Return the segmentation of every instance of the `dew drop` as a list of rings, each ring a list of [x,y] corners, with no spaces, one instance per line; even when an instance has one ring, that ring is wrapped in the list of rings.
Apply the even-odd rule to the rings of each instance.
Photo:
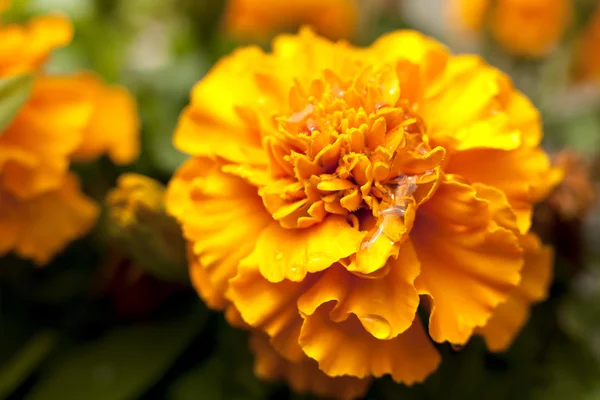
[[[275,253],[275,259],[277,260],[281,260],[283,257],[283,252],[279,251],[281,250],[276,250]]]
[[[378,103],[376,106],[376,112],[385,107],[388,107],[389,105],[389,104],[382,102],[383,103]]]
[[[368,315],[359,319],[362,324],[374,337],[378,339],[383,340],[389,339],[392,333],[392,329],[388,321],[380,316],[376,315]]]
[[[341,89],[338,85],[334,86],[330,89],[330,92],[334,97],[339,98],[343,98],[343,97],[345,94],[345,90]]]
[[[404,217],[408,204],[408,200],[417,189],[417,176],[411,175],[400,175],[389,182],[394,187],[391,191],[389,198],[390,205],[380,211],[380,217],[376,229],[370,232],[362,241],[360,247],[361,251],[369,250],[381,236],[385,234],[386,228],[395,219]],[[395,243],[390,240],[392,245]]]
[[[314,119],[310,118],[307,122],[307,127],[310,132],[315,132],[313,131],[319,130],[319,127]]]

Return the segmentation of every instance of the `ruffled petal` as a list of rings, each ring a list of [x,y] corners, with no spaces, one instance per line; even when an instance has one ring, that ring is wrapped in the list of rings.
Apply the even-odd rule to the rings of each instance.
[[[500,303],[506,300],[509,293],[519,282],[523,258],[517,238],[513,232],[497,225],[491,213],[495,208],[501,208],[501,204],[494,207],[488,206],[490,200],[478,197],[475,189],[467,185],[453,181],[446,181],[441,184],[434,196],[421,208],[411,236],[421,265],[421,273],[415,283],[420,292],[431,296],[433,306],[431,311],[429,330],[433,339],[439,342],[447,341],[457,344],[466,344],[476,326],[483,326]]]
[[[0,209],[0,254],[4,254],[9,251],[13,251],[20,256],[32,260],[39,265],[44,265],[56,254],[62,250],[69,242],[82,236],[92,228],[98,217],[99,209],[93,201],[81,193],[77,178],[71,173],[58,189],[27,200],[19,200],[5,193],[0,194],[1,199],[4,204]]]
[[[426,83],[436,79],[444,70],[449,59],[449,51],[440,43],[431,39],[424,35],[415,31],[400,30],[383,35],[377,39],[368,50],[369,53],[376,54],[375,60],[379,63],[397,62],[401,60],[409,61],[411,63],[420,67],[421,84],[423,88]]]
[[[237,275],[230,282],[230,286],[227,295],[239,312],[245,322],[251,326],[267,333],[271,339],[272,344],[282,356],[293,361],[298,361],[302,356],[302,352],[298,344],[298,337],[302,321],[297,306],[298,299],[318,278],[319,274],[311,275],[302,282],[294,282],[287,280],[276,283],[270,282],[261,275],[257,268],[242,264]]]
[[[191,97],[191,104],[183,111],[174,135],[175,147],[188,154],[208,157],[219,156],[229,161],[254,165],[264,165],[267,161],[266,153],[261,146],[261,129],[269,129],[269,125],[261,124],[256,114],[248,109],[270,109],[274,114],[283,101],[258,90],[255,75],[261,67],[269,71],[268,59],[257,46],[236,50],[232,55],[220,60],[205,77],[194,87]],[[252,64],[254,71],[246,67]]]
[[[255,356],[254,369],[255,373],[259,378],[270,381],[281,379],[285,380],[294,391],[301,393],[312,393],[321,397],[348,400],[362,397],[368,391],[370,379],[360,379],[348,376],[333,378],[322,372],[315,361],[305,356],[301,361],[293,363],[281,357],[270,344],[267,336],[258,332],[252,332],[250,340],[250,346]]]
[[[401,334],[390,340],[378,340],[364,329],[356,317],[350,316],[346,321],[339,323],[332,321],[330,314],[334,306],[333,302],[319,307],[314,314],[306,316],[302,329],[299,342],[306,355],[316,360],[319,364],[319,368],[328,375],[332,377],[350,375],[360,378],[372,376],[379,377],[389,373],[396,382],[409,385],[417,382],[421,382],[436,369],[441,359],[439,354],[429,339],[419,319],[416,318],[410,328]]]
[[[477,150],[461,152],[454,155],[447,166],[446,172],[462,176],[472,183],[481,183],[498,188],[506,194],[512,206],[518,214],[519,228],[522,233],[528,232],[531,222],[531,215],[532,203],[540,200],[547,195],[552,188],[562,179],[562,174],[559,170],[551,168],[549,158],[541,149],[535,148],[522,147],[513,151],[489,150]]]
[[[426,93],[426,99],[419,105],[419,112],[428,125],[428,131],[433,142],[445,146],[449,152],[483,148],[515,150],[522,143],[522,132],[513,125],[506,106],[514,90],[508,76],[487,65],[479,56],[457,56],[452,59],[440,80],[431,81]]]
[[[201,272],[191,272],[192,278],[208,277],[214,290],[211,295],[206,294],[212,307],[221,308],[226,305],[225,294],[229,279],[236,275],[239,262],[251,252],[260,233],[272,219],[265,211],[255,189],[239,178],[221,172],[219,164],[207,159],[195,158],[185,163],[172,179],[167,190],[165,201],[168,212],[181,223],[185,238],[192,243],[192,251],[198,262],[197,267],[205,270]]]
[[[130,163],[138,157],[140,149],[139,126],[139,119],[137,115],[137,106],[132,96],[122,87],[104,85],[96,76],[89,74],[82,74],[71,78],[78,85],[79,89],[88,93],[93,104],[93,111],[83,135],[83,141],[71,157],[78,161],[90,161],[106,153],[115,164],[121,165]]]
[[[359,277],[347,271],[340,265],[336,265],[326,271],[316,284],[299,298],[298,307],[301,313],[305,315],[312,315],[320,305],[333,301],[336,305],[329,316],[335,322],[345,321],[352,313],[358,318],[365,329],[372,335],[378,339],[390,339],[396,337],[410,327],[415,317],[419,301],[419,297],[413,283],[419,273],[420,267],[412,243],[406,242],[400,249],[398,259],[390,259],[388,274],[378,279],[367,279]]]
[[[354,253],[362,240],[365,234],[350,226],[342,216],[330,216],[321,223],[309,228],[294,230],[282,228],[278,222],[274,221],[261,234],[251,255],[243,262],[247,265],[256,266],[262,275],[271,282],[279,282],[285,279],[298,282],[304,280],[307,274],[322,271],[338,261]]]
[[[531,305],[546,298],[552,277],[552,249],[542,245],[538,237],[533,234],[529,234],[520,237],[520,243],[524,251],[525,260],[522,272],[522,279],[518,286],[511,291],[506,302],[499,305],[485,326],[476,330],[483,336],[488,348],[492,351],[502,351],[507,349],[528,319]]]
[[[29,99],[9,127],[0,137],[0,167],[3,187],[11,193],[20,198],[28,198],[59,187],[67,173],[71,154],[80,144],[83,138],[83,133],[92,112],[92,104],[86,94],[81,91],[72,79],[60,77],[42,77],[36,79]]]

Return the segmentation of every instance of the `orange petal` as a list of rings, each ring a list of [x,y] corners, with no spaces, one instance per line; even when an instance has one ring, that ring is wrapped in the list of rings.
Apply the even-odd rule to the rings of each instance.
[[[93,112],[85,130],[82,143],[72,156],[76,161],[90,161],[106,153],[114,163],[120,165],[130,163],[136,159],[140,151],[139,140],[139,122],[135,100],[123,87],[104,85],[96,76],[89,74],[82,74],[71,79],[78,85],[79,90],[87,92],[93,104]]]
[[[270,344],[267,336],[256,331],[251,333],[250,346],[255,356],[254,371],[259,378],[270,381],[284,379],[294,391],[301,393],[312,393],[320,397],[347,400],[361,398],[367,392],[370,380],[346,376],[333,378],[328,376],[320,370],[317,363],[305,356],[301,361],[293,363],[281,357]]]
[[[337,216],[330,216],[320,223],[309,228],[292,230],[282,228],[278,222],[273,222],[262,233],[258,239],[254,251],[243,263],[256,266],[264,277],[271,282],[279,282],[285,279],[298,282],[303,280],[307,274],[322,271],[341,259],[347,257],[356,251],[362,239],[364,234],[349,225],[343,217]]]
[[[352,314],[358,318],[365,329],[372,335],[378,339],[390,339],[396,337],[410,327],[415,317],[419,301],[419,297],[413,283],[419,272],[419,264],[412,244],[408,242],[401,247],[398,259],[391,259],[388,274],[378,279],[362,278],[348,272],[339,264],[327,270],[315,285],[299,298],[298,307],[301,313],[305,315],[312,315],[318,307],[325,303],[332,301],[336,304],[330,315],[331,319],[336,322],[344,321]]]
[[[191,273],[193,278],[207,274],[215,295],[205,296],[211,307],[220,308],[226,305],[225,294],[229,281],[237,272],[239,262],[251,252],[260,233],[272,219],[264,209],[255,189],[240,178],[222,173],[220,163],[208,159],[196,158],[188,161],[179,169],[172,179],[166,193],[165,202],[168,212],[176,218],[182,226],[184,236],[192,245],[192,250],[198,261],[197,268],[203,268],[204,272]]]
[[[546,298],[551,281],[552,271],[552,252],[550,248],[542,245],[540,239],[533,234],[529,234],[520,237],[520,243],[524,250],[525,261],[522,272],[522,279],[518,286],[511,291],[506,302],[499,305],[485,326],[476,330],[483,336],[490,351],[502,351],[508,348],[517,334],[525,324],[528,318],[531,305]]]
[[[34,17],[24,27],[13,24],[0,27],[0,34],[2,38],[0,45],[0,76],[14,75],[22,73],[33,72],[39,69],[46,60],[53,49],[64,46],[71,41],[73,33],[73,26],[67,18],[57,15]]]
[[[4,206],[0,210],[0,254],[4,254],[9,251],[13,251],[20,256],[32,260],[39,265],[44,265],[57,253],[63,249],[69,242],[82,236],[90,230],[98,217],[99,209],[93,201],[81,193],[77,178],[71,174],[66,177],[64,182],[58,189],[27,200],[19,200],[5,193],[0,194]]]
[[[299,325],[302,321],[298,310],[297,303],[299,296],[312,285],[319,276],[313,275],[301,282],[292,282],[287,280],[277,283],[272,283],[265,279],[255,267],[249,267],[242,264],[237,275],[229,281],[230,287],[228,293],[228,297],[239,311],[244,321],[251,326],[265,332],[272,338],[272,342],[283,357],[296,361],[302,356],[302,352],[298,345]],[[295,338],[292,333],[296,333]]]
[[[505,301],[509,293],[519,283],[523,257],[516,236],[512,231],[497,226],[491,213],[495,207],[488,207],[489,200],[480,199],[473,187],[452,181],[446,181],[441,183],[436,193],[420,210],[411,235],[421,266],[421,273],[415,283],[421,294],[431,295],[433,307],[430,317],[429,331],[433,339],[439,342],[446,341],[457,344],[463,344],[467,342],[475,327],[484,325],[500,302]]]
[[[451,158],[446,168],[447,173],[461,175],[472,183],[481,183],[498,188],[504,192],[515,209],[519,211],[519,228],[522,234],[527,232],[531,223],[530,216],[531,203],[542,199],[561,179],[560,173],[550,168],[550,161],[546,154],[540,149],[522,147],[513,151],[489,150],[476,150],[457,153]]]
[[[70,154],[79,146],[83,138],[83,133],[92,111],[92,104],[88,96],[80,90],[73,79],[61,77],[39,77],[35,82],[29,99],[8,128],[0,137],[0,167],[2,167],[2,185],[11,193],[22,198],[32,197],[48,190],[54,190],[60,186],[68,171]]]
[[[319,307],[314,314],[305,317],[300,337],[300,344],[306,355],[316,360],[319,364],[319,368],[328,375],[333,377],[349,375],[361,378],[372,376],[379,377],[389,373],[396,382],[410,385],[416,382],[421,382],[436,369],[441,359],[437,351],[427,336],[419,319],[417,317],[408,330],[390,340],[381,340],[377,339],[367,332],[356,318],[352,316],[342,323],[333,322],[329,316],[334,304],[332,303]]]

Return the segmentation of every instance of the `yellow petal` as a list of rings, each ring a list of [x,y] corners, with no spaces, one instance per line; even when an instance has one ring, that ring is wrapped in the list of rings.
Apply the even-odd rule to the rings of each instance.
[[[485,326],[476,330],[483,336],[488,348],[492,351],[502,351],[508,348],[517,334],[525,324],[529,316],[530,308],[534,302],[540,301],[546,298],[552,277],[552,252],[550,248],[542,245],[539,239],[533,234],[529,234],[520,237],[520,243],[524,250],[525,261],[522,272],[522,279],[518,286],[511,291],[506,302],[499,305]]]
[[[255,165],[262,165],[266,163],[266,154],[261,145],[261,135],[260,128],[265,129],[270,126],[256,126],[257,122],[249,119],[257,115],[243,113],[243,108],[251,105],[254,109],[269,108],[273,111],[282,103],[281,99],[273,99],[264,95],[257,89],[253,73],[246,67],[251,64],[257,69],[266,64],[264,55],[258,48],[251,47],[238,50],[233,54],[219,61],[205,77],[194,87],[191,97],[191,103],[182,113],[174,135],[174,146],[186,153],[197,156],[219,156],[230,161]]]
[[[434,143],[444,145],[448,151],[456,150],[461,151],[478,148],[490,148],[508,150],[513,150],[521,144],[522,132],[511,124],[511,119],[505,107],[506,100],[514,90],[507,76],[495,69],[486,65],[482,59],[476,56],[458,56],[453,58],[440,81],[429,87],[426,98],[421,104],[419,112],[428,125],[428,130]]]
[[[282,228],[278,222],[273,222],[265,229],[257,240],[255,249],[244,263],[248,265],[255,265],[266,279],[272,282],[279,282],[285,279],[296,281],[302,281],[307,274],[322,271],[341,259],[347,257],[355,252],[363,238],[364,234],[349,225],[343,217],[337,216],[330,216],[322,222],[309,228],[293,230]]]
[[[378,339],[390,339],[396,337],[410,327],[415,316],[419,302],[419,297],[413,283],[419,272],[419,264],[411,244],[407,243],[401,247],[398,259],[391,259],[388,274],[378,279],[371,279],[359,277],[347,271],[340,265],[334,266],[326,271],[316,284],[299,298],[298,307],[301,313],[305,315],[312,315],[320,305],[333,301],[336,305],[329,316],[335,322],[345,321],[352,314],[358,318],[365,329],[372,335]]]
[[[444,181],[439,187],[435,195],[421,208],[411,234],[421,266],[421,273],[415,283],[420,292],[431,296],[433,306],[430,317],[429,331],[433,339],[439,342],[447,341],[457,344],[466,344],[476,326],[484,326],[495,308],[506,299],[509,293],[519,282],[523,258],[516,236],[512,231],[497,226],[490,213],[494,209],[487,205],[489,201],[478,197],[474,188],[452,181]]]
[[[185,163],[171,180],[166,193],[165,204],[167,211],[177,219],[182,226],[184,236],[192,245],[192,252],[197,257],[198,267],[205,271],[192,273],[192,277],[200,277],[207,274],[214,292],[209,305],[220,309],[226,305],[225,294],[229,279],[236,275],[239,262],[252,251],[256,239],[271,219],[264,209],[260,198],[256,193],[256,189],[237,177],[223,173],[219,164],[207,159],[195,158]]]
[[[352,316],[345,321],[340,323],[333,322],[329,316],[334,304],[326,304],[317,309],[314,314],[305,317],[300,337],[300,344],[305,353],[319,363],[319,368],[328,375],[333,377],[349,375],[361,378],[372,376],[379,377],[389,373],[396,382],[410,385],[417,382],[421,382],[436,369],[441,359],[437,351],[427,336],[419,319],[415,319],[411,327],[401,334],[390,340],[381,340],[377,339],[367,332],[356,318]]]
[[[447,49],[439,43],[415,31],[403,31],[401,30],[383,35],[373,43],[370,50],[377,55],[377,62],[397,62],[400,60],[405,60],[420,66],[421,78],[423,82],[430,82],[438,77],[441,72],[445,69],[449,56]]]

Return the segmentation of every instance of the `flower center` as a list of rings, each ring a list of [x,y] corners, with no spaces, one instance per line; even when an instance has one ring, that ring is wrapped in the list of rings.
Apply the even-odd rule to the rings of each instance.
[[[290,92],[290,113],[276,117],[277,131],[263,142],[270,157],[271,176],[276,180],[259,191],[268,209],[284,228],[305,228],[320,222],[329,214],[344,215],[355,224],[368,225],[368,220],[379,221],[365,240],[364,247],[388,232],[388,227],[397,224],[407,226],[408,211],[417,207],[434,188],[440,164],[444,155],[443,149],[430,149],[424,123],[407,100],[402,98],[397,75],[391,66],[375,71],[369,68],[351,81],[344,81],[328,71],[306,88],[297,83]],[[396,240],[395,234],[389,240]]]

